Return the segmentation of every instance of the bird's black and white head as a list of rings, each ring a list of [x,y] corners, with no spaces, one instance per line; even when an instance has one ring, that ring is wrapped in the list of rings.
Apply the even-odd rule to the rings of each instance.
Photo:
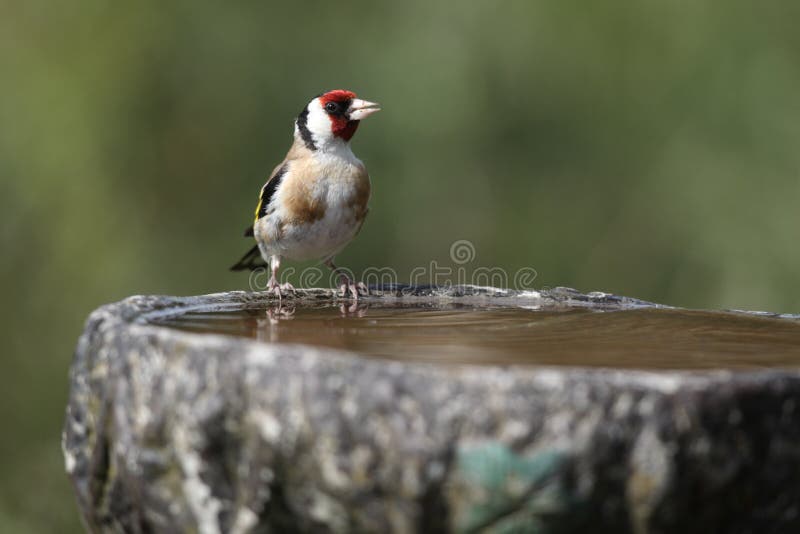
[[[380,110],[380,105],[357,98],[354,92],[343,90],[332,90],[318,96],[311,100],[296,119],[295,126],[295,136],[300,138],[307,148],[311,150],[324,150],[337,146],[348,143],[355,133],[360,121],[370,115]]]

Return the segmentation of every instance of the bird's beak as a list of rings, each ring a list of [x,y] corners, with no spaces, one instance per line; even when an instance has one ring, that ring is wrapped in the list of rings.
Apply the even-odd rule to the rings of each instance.
[[[381,108],[379,104],[359,99],[354,99],[349,107],[347,112],[349,120],[361,120],[381,110]]]

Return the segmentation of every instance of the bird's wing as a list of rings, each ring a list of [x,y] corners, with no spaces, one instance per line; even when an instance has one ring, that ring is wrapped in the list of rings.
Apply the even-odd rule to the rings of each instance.
[[[262,188],[260,194],[258,203],[255,212],[255,218],[254,222],[266,215],[268,206],[288,169],[288,162],[284,161],[274,169],[269,178]],[[254,225],[250,225],[244,232],[244,237],[250,237],[254,236]]]
[[[248,270],[252,271],[263,267],[267,267],[267,263],[263,258],[260,252],[258,245],[254,245],[236,264],[230,267],[230,271],[235,271]]]
[[[261,190],[258,203],[255,212],[255,219],[254,223],[244,230],[244,237],[254,237],[254,225],[256,221],[266,215],[268,206],[288,169],[288,163],[284,161],[274,169],[269,178]],[[255,270],[268,265],[261,255],[258,245],[255,245],[234,265],[229,269],[233,271],[248,270]]]

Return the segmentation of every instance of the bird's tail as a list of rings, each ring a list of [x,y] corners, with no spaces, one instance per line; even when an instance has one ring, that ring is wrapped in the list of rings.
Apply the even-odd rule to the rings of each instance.
[[[258,245],[255,245],[234,265],[230,269],[231,271],[254,270],[267,266],[266,262],[261,255]]]

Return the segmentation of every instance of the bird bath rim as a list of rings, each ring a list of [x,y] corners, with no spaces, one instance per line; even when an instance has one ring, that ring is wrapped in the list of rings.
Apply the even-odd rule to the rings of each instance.
[[[414,367],[439,368],[446,371],[493,368],[502,371],[572,373],[606,378],[620,374],[630,379],[635,375],[642,379],[658,377],[658,383],[672,376],[685,383],[688,378],[728,380],[737,377],[800,373],[800,367],[737,369],[704,369],[620,368],[613,365],[489,364],[485,363],[384,360],[374,360],[357,351],[320,346],[308,343],[265,342],[219,333],[198,333],[175,329],[158,321],[191,313],[208,313],[260,309],[278,304],[278,298],[270,292],[229,291],[195,296],[136,295],[102,307],[95,312],[108,311],[105,318],[114,317],[118,326],[136,327],[138,333],[185,337],[186,341],[200,343],[216,338],[213,343],[241,343],[241,350],[279,350],[283,347],[292,347],[345,359],[366,359],[378,365],[385,364]],[[458,307],[557,310],[586,309],[598,311],[657,310],[688,311],[708,311],[714,313],[788,321],[800,321],[800,314],[783,314],[770,312],[737,310],[697,310],[660,304],[603,292],[581,293],[574,289],[562,287],[526,291],[477,286],[460,285],[444,287],[424,286],[396,286],[389,289],[370,288],[370,295],[362,297],[359,301],[375,307],[396,307],[428,305],[438,310]],[[334,288],[297,289],[294,296],[284,297],[282,304],[300,307],[327,304],[351,305],[354,301],[339,296]]]

